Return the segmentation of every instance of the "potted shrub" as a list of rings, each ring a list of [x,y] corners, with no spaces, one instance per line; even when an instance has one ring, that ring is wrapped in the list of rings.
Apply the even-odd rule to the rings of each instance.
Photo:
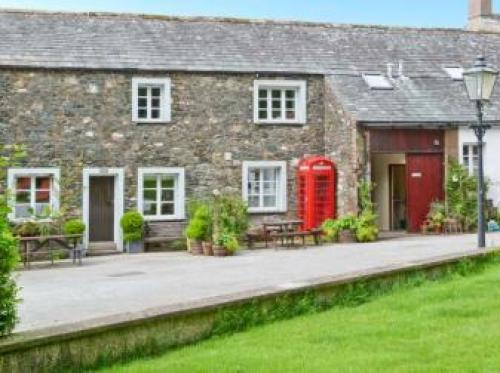
[[[200,232],[200,237],[202,244],[203,254],[207,256],[213,256],[212,239],[212,221],[210,205],[208,203],[200,204],[195,212],[195,219],[199,220],[198,225],[202,232]]]
[[[203,247],[202,243],[205,238],[206,240],[206,222],[202,218],[198,212],[198,208],[195,212],[193,217],[191,218],[185,231],[185,234],[189,241],[190,252],[194,255],[203,255]]]
[[[344,243],[351,243],[356,242],[355,234],[356,228],[357,218],[353,215],[346,215],[338,220],[339,242]]]
[[[36,221],[30,220],[28,220],[16,225],[13,230],[15,234],[16,235],[22,237],[36,237],[40,236],[41,232],[40,226]]]
[[[66,221],[63,226],[63,231],[65,235],[83,235],[86,229],[86,226],[84,222],[80,219],[73,219]],[[78,239],[78,245],[82,245],[81,239]],[[73,251],[72,250],[72,255],[74,255]],[[83,255],[87,255],[84,252]]]
[[[123,233],[123,237],[126,244],[126,251],[129,253],[140,253],[144,251],[143,231],[144,229],[144,218],[139,212],[135,211],[127,211],[122,217],[120,221],[120,225],[122,229]]]
[[[337,242],[339,237],[339,225],[338,220],[332,219],[326,219],[321,226],[322,231],[324,238],[327,242]]]
[[[234,255],[235,252],[239,250],[240,246],[238,240],[238,239],[234,233],[228,233],[223,233],[217,237],[214,241],[213,251],[215,256],[221,257]]]
[[[358,242],[372,242],[377,240],[379,232],[379,230],[376,224],[376,219],[377,215],[371,210],[366,210],[359,216],[356,222],[356,228],[355,232],[356,238]]]

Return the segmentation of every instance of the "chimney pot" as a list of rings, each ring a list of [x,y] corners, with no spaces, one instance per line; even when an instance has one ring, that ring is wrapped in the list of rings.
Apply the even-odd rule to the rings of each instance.
[[[469,0],[469,18],[471,19],[484,16],[488,16],[492,15],[492,0]]]

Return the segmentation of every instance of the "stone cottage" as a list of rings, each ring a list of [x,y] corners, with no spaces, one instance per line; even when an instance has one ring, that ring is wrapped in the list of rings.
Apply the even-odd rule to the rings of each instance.
[[[337,173],[337,215],[357,211],[357,181],[370,178],[378,185],[375,194],[382,229],[398,229],[402,220],[408,220],[408,229],[417,230],[432,201],[443,197],[443,182],[446,160],[465,156],[459,142],[459,133],[476,118],[461,82],[461,72],[483,51],[492,65],[500,66],[500,34],[481,30],[476,21],[473,31],[458,29],[425,29],[212,18],[187,18],[124,14],[56,13],[0,10],[0,136],[3,144],[25,144],[28,155],[22,166],[8,170],[8,187],[14,192],[12,220],[21,220],[46,207],[75,209],[88,224],[87,244],[109,242],[119,251],[123,248],[119,220],[126,208],[137,208],[148,220],[160,224],[175,238],[181,235],[188,199],[207,196],[217,189],[241,193],[255,219],[296,214],[296,169],[299,160],[307,155],[325,155],[335,162]],[[500,98],[497,91],[485,119],[495,125],[500,118]],[[489,1],[471,1],[471,12]],[[471,146],[467,161],[473,162]]]

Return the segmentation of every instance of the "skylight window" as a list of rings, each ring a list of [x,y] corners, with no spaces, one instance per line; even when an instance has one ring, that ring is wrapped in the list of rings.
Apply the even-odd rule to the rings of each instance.
[[[366,83],[370,88],[370,89],[379,90],[389,90],[393,89],[393,85],[392,84],[387,77],[384,76],[380,74],[363,74],[363,78]]]
[[[462,67],[454,66],[447,66],[449,67],[444,67],[444,69],[449,76],[454,80],[460,81],[463,80],[463,74],[464,70]]]

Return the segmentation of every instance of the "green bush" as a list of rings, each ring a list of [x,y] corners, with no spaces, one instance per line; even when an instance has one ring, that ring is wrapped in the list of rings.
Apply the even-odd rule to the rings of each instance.
[[[379,230],[376,224],[376,220],[377,216],[376,214],[369,210],[364,210],[358,218],[356,224],[356,228],[355,232],[356,238],[358,242],[372,242],[378,239]]]
[[[84,233],[86,229],[86,226],[84,222],[80,219],[71,219],[66,222],[63,227],[63,230],[66,235],[80,235]]]
[[[212,211],[213,227],[213,233],[214,241],[218,246],[220,242],[223,242],[222,246],[233,252],[239,249],[239,245],[238,241],[240,237],[248,228],[249,219],[248,216],[248,209],[246,205],[243,201],[240,196],[234,195],[216,195],[214,198]]]
[[[328,242],[335,242],[338,240],[339,230],[340,232],[338,221],[334,219],[326,219],[328,220],[324,221],[321,227],[323,233],[324,239]]]
[[[232,253],[236,252],[240,249],[240,245],[238,239],[238,237],[233,233],[224,233],[219,236],[218,237],[216,241],[216,245],[224,247],[227,250]]]
[[[209,203],[198,203],[195,209],[192,214],[193,214],[185,231],[185,234],[189,239],[203,241],[207,241],[211,239],[212,225],[211,209]]]
[[[18,289],[14,280],[12,277],[12,273],[16,267],[19,261],[18,246],[18,241],[13,235],[8,224],[7,213],[8,209],[4,206],[0,206],[0,337],[9,334],[13,329],[17,321],[16,304],[19,302],[17,297]]]
[[[144,218],[139,212],[135,211],[127,211],[122,217],[120,221],[120,225],[123,231],[124,235],[124,240],[127,242],[136,242],[142,240],[143,236],[144,224]]]

